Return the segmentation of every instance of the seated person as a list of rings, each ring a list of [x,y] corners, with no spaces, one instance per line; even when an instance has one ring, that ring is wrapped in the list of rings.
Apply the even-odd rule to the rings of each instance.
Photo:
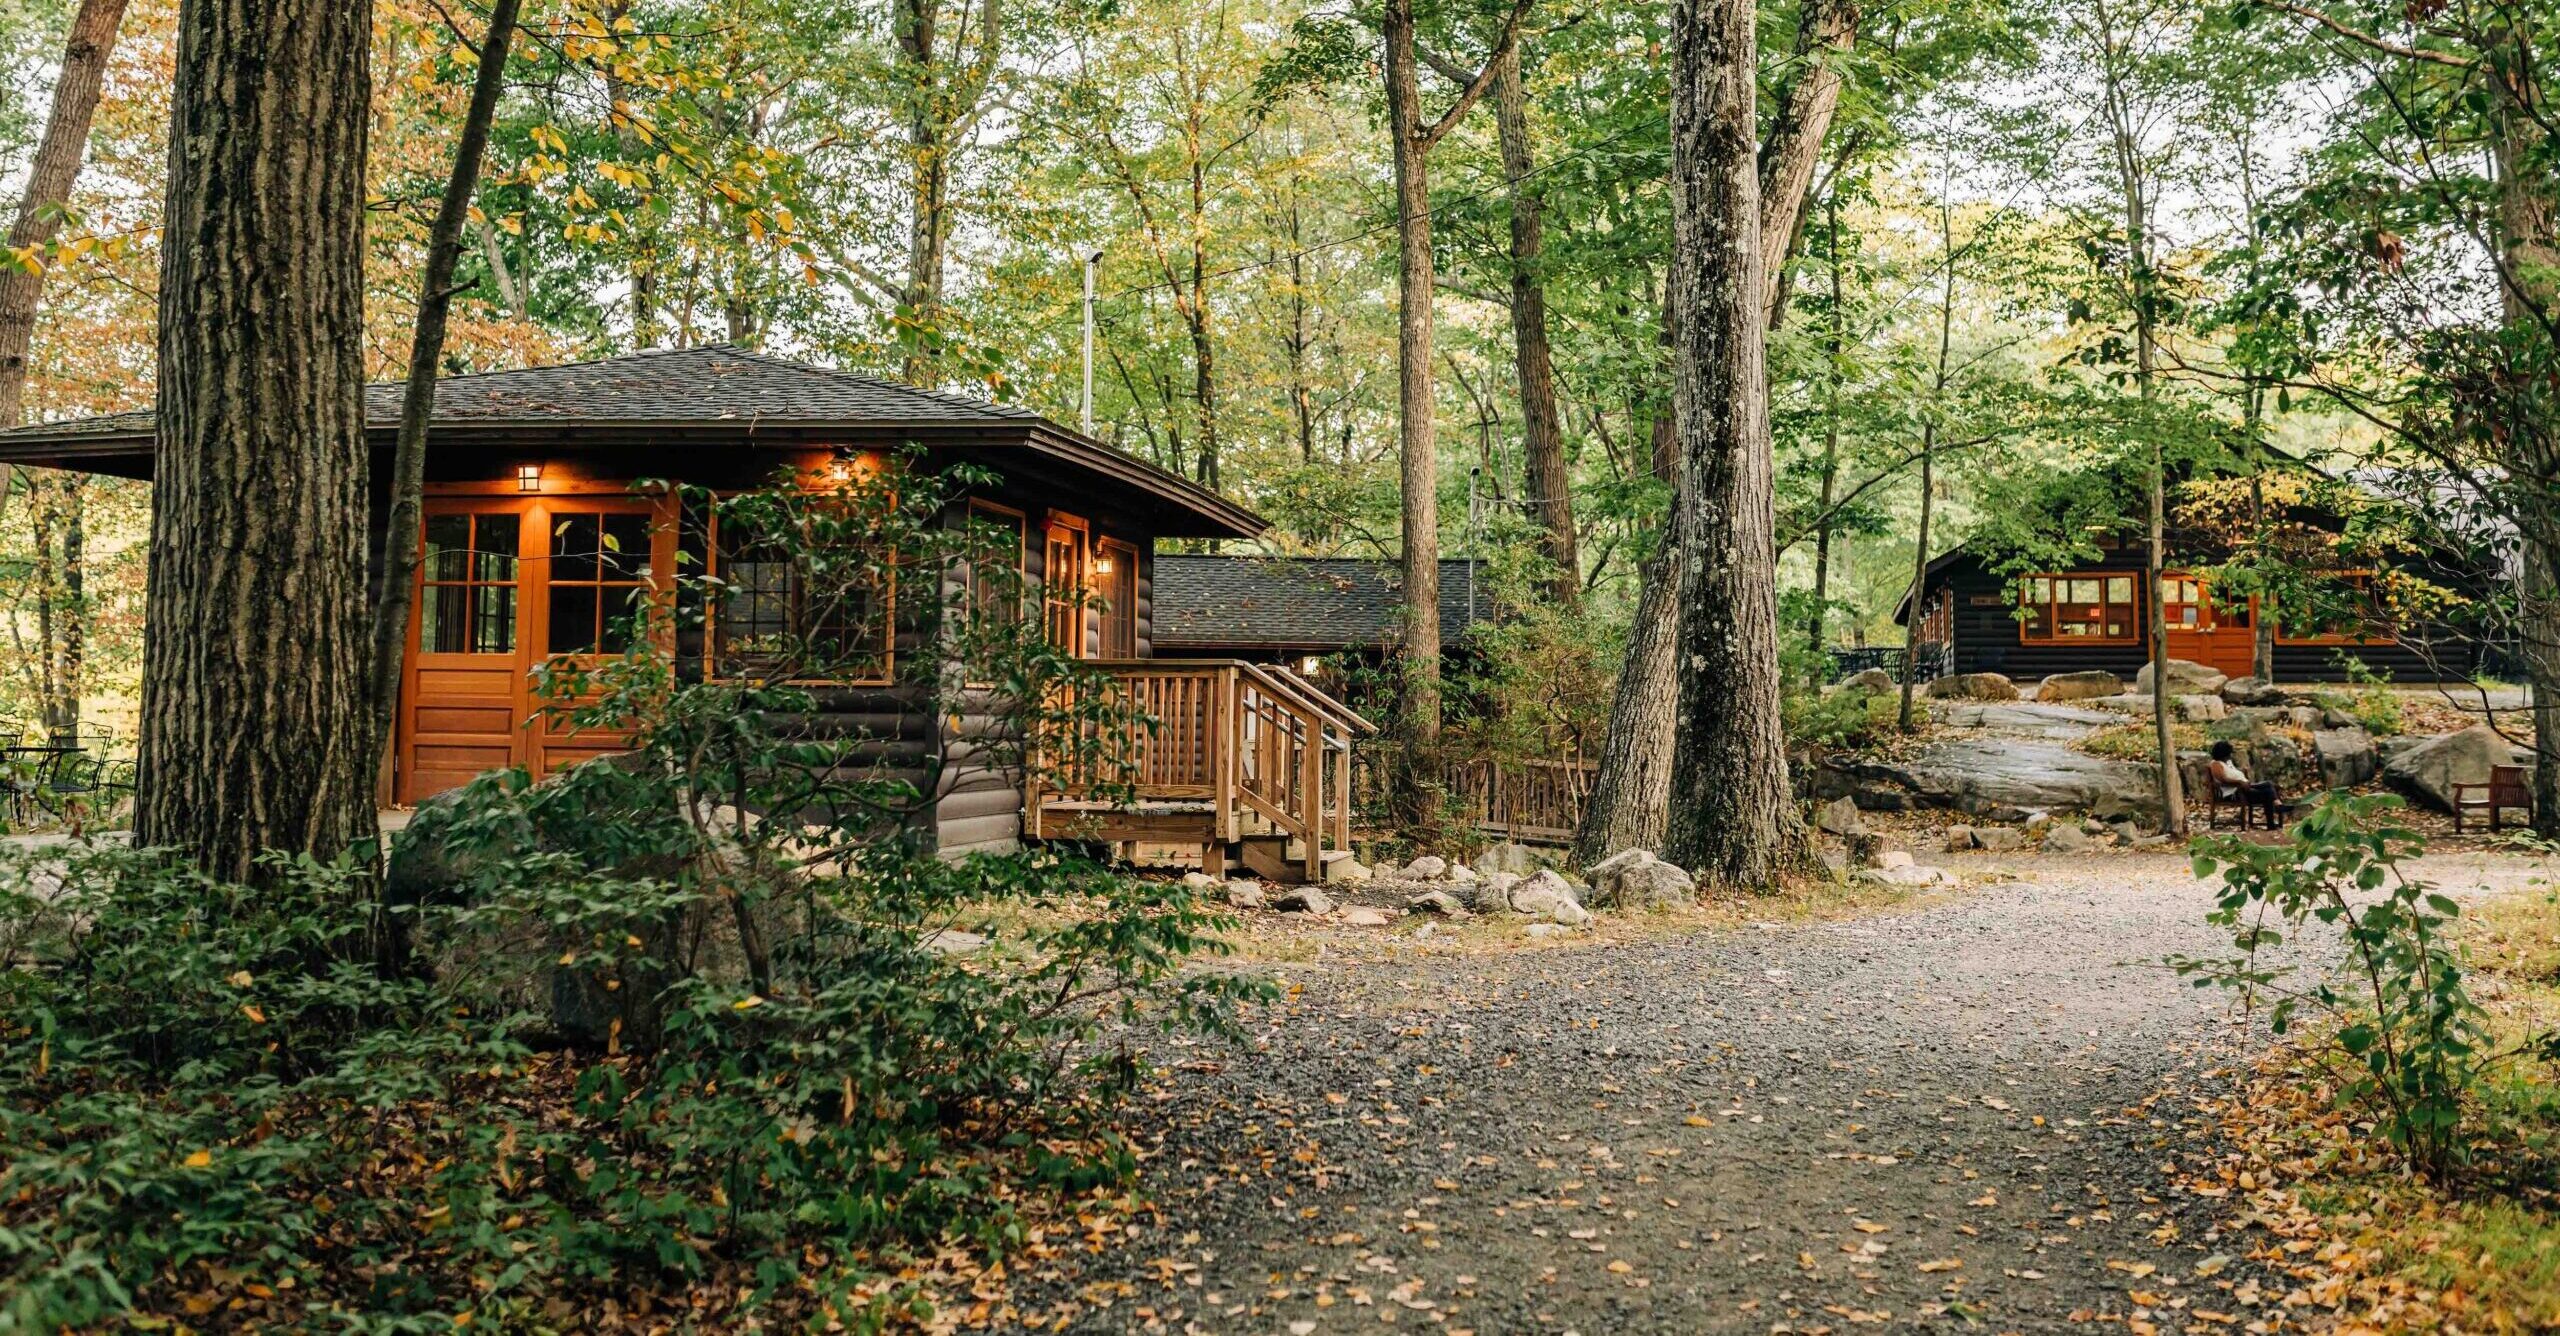
[[[2263,808],[2268,828],[2275,829],[2282,824],[2281,806],[2275,786],[2269,782],[2252,782],[2246,773],[2233,762],[2234,748],[2229,740],[2218,740],[2212,745],[2208,769],[2211,779],[2223,796],[2236,799],[2245,807]]]

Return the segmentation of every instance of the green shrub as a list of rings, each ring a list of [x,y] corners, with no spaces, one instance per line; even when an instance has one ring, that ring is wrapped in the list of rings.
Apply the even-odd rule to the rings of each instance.
[[[1827,693],[1814,690],[1791,694],[1782,700],[1782,720],[1789,747],[1858,750],[1871,747],[1899,726],[1899,695],[1842,690]],[[1915,712],[1925,715],[1925,705],[1915,700]]]
[[[2285,844],[2262,845],[2238,838],[2200,838],[2191,845],[2197,877],[2220,876],[2224,889],[2208,921],[2233,931],[2234,954],[2214,957],[2170,956],[2169,965],[2198,986],[2231,988],[2252,1006],[2265,1001],[2274,1031],[2287,1034],[2304,1006],[2331,1023],[2323,1039],[2344,1065],[2343,1098],[2365,1106],[2414,1169],[2441,1181],[2465,1165],[2473,1142],[2464,1121],[2482,1083],[2497,1067],[2529,1054],[2560,1055],[2560,1033],[2540,1035],[2493,1053],[2483,1012],[2470,995],[2451,929],[2461,910],[2454,900],[2403,874],[2401,863],[2424,852],[2423,838],[2392,820],[2400,799],[2331,792],[2294,824]],[[2265,964],[2260,953],[2321,928],[2343,937],[2341,957],[2302,966]]]
[[[920,835],[934,783],[874,733],[833,722],[816,682],[847,680],[859,647],[778,637],[748,680],[686,681],[645,651],[549,678],[556,726],[635,728],[626,753],[531,783],[520,771],[487,776],[430,805],[400,838],[388,883],[341,866],[274,863],[256,888],[215,883],[151,851],[18,859],[0,880],[0,1207],[0,1329],[108,1326],[251,1295],[272,1326],[450,1327],[466,1311],[497,1327],[562,1320],[596,1297],[667,1291],[729,1309],[775,1305],[784,1320],[868,1325],[897,1288],[858,1292],[879,1250],[955,1237],[996,1249],[1020,1240],[1022,1187],[1079,1193],[1124,1180],[1135,1162],[1108,1119],[1143,1071],[1124,1038],[1148,1027],[1232,1035],[1236,1005],[1263,985],[1192,966],[1223,923],[1179,885],[1135,882],[1079,858],[1043,853],[945,863]],[[961,673],[921,654],[899,686],[947,718],[958,694],[996,685],[1004,738],[1067,738],[1009,762],[1061,767],[1104,794],[1139,719],[1089,670],[1054,653],[1002,590],[982,608],[942,608],[934,631],[963,654]],[[688,498],[799,567],[804,597],[854,604],[896,568],[937,572],[991,538],[942,528],[935,480],[907,477],[869,492]],[[941,937],[1003,906],[1040,909],[995,947],[959,955]],[[717,582],[689,576],[676,607],[716,606]]]

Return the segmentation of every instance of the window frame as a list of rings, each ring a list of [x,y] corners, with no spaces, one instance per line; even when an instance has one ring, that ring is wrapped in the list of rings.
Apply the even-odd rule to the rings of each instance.
[[[2397,630],[2378,636],[2338,634],[2299,635],[2288,632],[2280,612],[2270,607],[2266,612],[2276,617],[2273,628],[2275,643],[2284,646],[2384,646],[2401,643]],[[2369,568],[2319,572],[2322,578],[2354,584],[2370,596],[2374,581],[2382,572]],[[2382,610],[2376,605],[2377,621]]]
[[[1078,516],[1054,511],[1044,516],[1041,592],[1042,632],[1051,645],[1075,660],[1088,660],[1087,644],[1093,639],[1092,609],[1089,605],[1094,536],[1089,522]],[[1072,542],[1067,544],[1078,556],[1072,593],[1063,598],[1059,596],[1060,581],[1052,559],[1061,533],[1072,535]],[[1071,645],[1060,645],[1055,634],[1061,613],[1071,609],[1074,620]]]
[[[2026,618],[2017,619],[2020,645],[2050,646],[2138,646],[2144,643],[2143,586],[2142,572],[2106,569],[2064,572],[2032,572],[2013,577],[2018,609],[2037,606],[2030,596],[2032,581],[2046,581],[2047,587],[2043,605],[2041,633]],[[2090,635],[2067,635],[2060,631],[2063,621],[2055,611],[2068,603],[2054,596],[2062,581],[2093,580],[2100,583],[2099,615],[2095,622],[2102,634]],[[2106,597],[2105,582],[2116,579],[2129,580],[2130,600],[2121,605],[2127,609],[2130,633],[2121,637],[2103,634],[2108,608],[2119,605]]]
[[[1106,660],[1139,658],[1138,601],[1139,553],[1134,544],[1120,538],[1104,536],[1093,539],[1088,560],[1088,578],[1104,602],[1102,609],[1091,610],[1098,619],[1100,658]],[[1105,556],[1117,563],[1111,575],[1096,577],[1091,570],[1091,560]],[[1114,652],[1113,634],[1115,623],[1125,629],[1125,653]],[[1125,574],[1127,605],[1120,607],[1114,587]]]
[[[779,679],[779,684],[798,686],[887,686],[896,681],[899,568],[895,552],[890,553],[889,578],[878,609],[882,642],[877,658],[878,672],[864,676]],[[751,679],[748,675],[722,670],[721,657],[720,609],[715,600],[707,600],[703,616],[701,662],[704,681],[730,683]],[[704,517],[704,567],[707,578],[720,580],[721,548],[717,507]],[[798,571],[792,571],[793,585],[784,593],[795,606],[791,615],[797,617]]]

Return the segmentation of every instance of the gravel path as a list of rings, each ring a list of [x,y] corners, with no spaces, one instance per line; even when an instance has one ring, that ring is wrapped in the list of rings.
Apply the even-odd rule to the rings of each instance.
[[[1153,1118],[1169,1138],[1149,1169],[1162,1223],[1049,1286],[1081,1300],[1071,1331],[1318,1332],[1403,1328],[1445,1332],[2054,1331],[2097,1319],[2153,1323],[2157,1331],[2234,1330],[2203,1314],[2264,1317],[2234,1300],[2248,1268],[2224,1261],[2204,1203],[2166,1191],[2156,1161],[2185,1131],[2138,1108],[2167,1080],[2226,1058],[2250,1038],[2222,1007],[2147,961],[2218,945],[2200,920],[2211,899],[2175,857],[2003,858],[2026,876],[1923,909],[1840,923],[1785,925],[1605,947],[1554,947],[1279,969],[1294,993],[1263,1018],[1257,1051],[1192,1050]],[[2449,888],[2522,879],[2516,860],[2471,859],[2430,869]]]

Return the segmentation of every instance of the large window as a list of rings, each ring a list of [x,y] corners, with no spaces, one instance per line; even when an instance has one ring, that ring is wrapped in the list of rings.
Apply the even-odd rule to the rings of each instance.
[[[652,587],[650,518],[646,513],[555,512],[551,519],[550,563],[547,583],[548,627],[545,648],[549,654],[622,653],[631,648],[631,620],[636,613],[635,596]]]
[[[894,606],[894,579],[867,562],[855,563],[855,573],[839,579],[817,579],[787,552],[722,526],[714,519],[711,570],[720,590],[709,634],[710,672],[715,678],[765,677],[784,672],[797,680],[885,681],[894,667],[890,630]]]
[[[2370,571],[2330,572],[2321,577],[2333,585],[2319,612],[2292,617],[2278,617],[2276,638],[2284,644],[2388,644],[2396,641],[2396,627],[2383,586]]]
[[[2044,574],[2026,576],[2020,581],[2022,608],[2019,636],[2024,643],[2139,643],[2141,636],[2137,613],[2135,577],[2128,573],[2100,572],[2070,575]]]
[[[973,564],[968,571],[968,599],[971,609],[989,609],[1009,622],[1021,615],[1025,591],[1021,580],[1028,523],[1021,512],[982,500],[970,501],[966,519],[974,527],[995,531],[997,548],[1010,550],[1010,563],[1004,571],[988,568],[986,563]]]
[[[420,609],[420,651],[432,654],[512,654],[516,648],[520,519],[512,512],[440,514],[426,519],[424,565]]]
[[[1050,644],[1069,656],[1081,658],[1085,655],[1090,548],[1089,536],[1081,521],[1052,515],[1047,529],[1043,582],[1046,637]]]

